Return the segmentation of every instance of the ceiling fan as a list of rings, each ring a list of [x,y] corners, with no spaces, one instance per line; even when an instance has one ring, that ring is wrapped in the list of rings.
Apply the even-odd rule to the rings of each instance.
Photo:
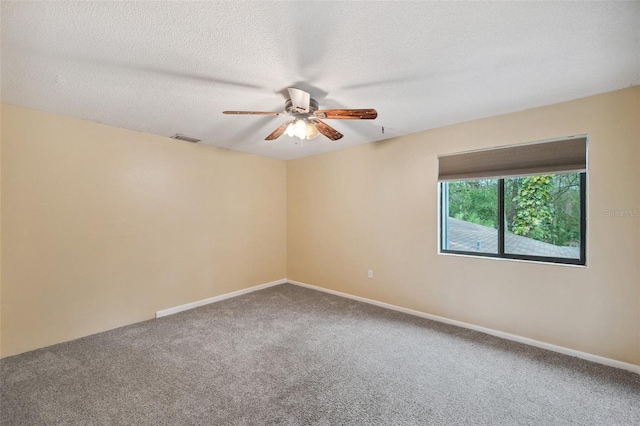
[[[247,115],[260,115],[269,116],[288,115],[294,118],[284,123],[264,139],[267,140],[274,140],[284,134],[302,139],[313,139],[321,133],[332,141],[340,139],[344,135],[319,119],[374,119],[378,116],[376,109],[335,109],[319,110],[317,101],[311,98],[309,93],[296,88],[288,88],[289,98],[285,103],[285,112],[236,111],[223,111],[224,114]]]

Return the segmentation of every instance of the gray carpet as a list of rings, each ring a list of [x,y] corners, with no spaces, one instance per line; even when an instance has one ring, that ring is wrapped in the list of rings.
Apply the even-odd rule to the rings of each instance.
[[[601,365],[315,291],[285,284],[156,320],[152,320],[0,360],[1,383],[0,424],[7,425],[326,425],[349,424],[376,425],[566,425],[640,425],[640,376]]]

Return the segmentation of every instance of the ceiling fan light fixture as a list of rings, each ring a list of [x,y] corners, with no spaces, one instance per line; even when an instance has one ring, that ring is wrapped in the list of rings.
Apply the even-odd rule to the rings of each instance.
[[[309,140],[313,139],[319,135],[319,132],[317,128],[313,123],[306,121],[306,139]]]
[[[319,132],[314,124],[303,118],[298,118],[288,125],[284,133],[286,135],[291,137],[295,137],[302,140],[309,140],[314,138],[318,136]]]
[[[306,123],[303,119],[299,119],[294,122],[293,127],[293,132],[295,136],[296,137],[300,139],[306,139],[307,129]]]
[[[294,137],[294,122],[291,122],[287,127],[284,133],[285,135],[290,137]]]

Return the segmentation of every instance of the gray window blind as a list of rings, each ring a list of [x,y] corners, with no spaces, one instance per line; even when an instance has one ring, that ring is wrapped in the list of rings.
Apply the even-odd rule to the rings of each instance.
[[[555,141],[526,144],[439,156],[439,181],[460,180],[496,177],[518,176],[548,173],[575,172],[586,171],[587,163],[587,157],[586,136],[579,136]]]

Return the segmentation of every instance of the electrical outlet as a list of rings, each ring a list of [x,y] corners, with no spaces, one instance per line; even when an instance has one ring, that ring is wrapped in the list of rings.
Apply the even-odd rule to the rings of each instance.
[[[369,279],[373,279],[373,270],[368,270],[368,271],[367,275]]]

